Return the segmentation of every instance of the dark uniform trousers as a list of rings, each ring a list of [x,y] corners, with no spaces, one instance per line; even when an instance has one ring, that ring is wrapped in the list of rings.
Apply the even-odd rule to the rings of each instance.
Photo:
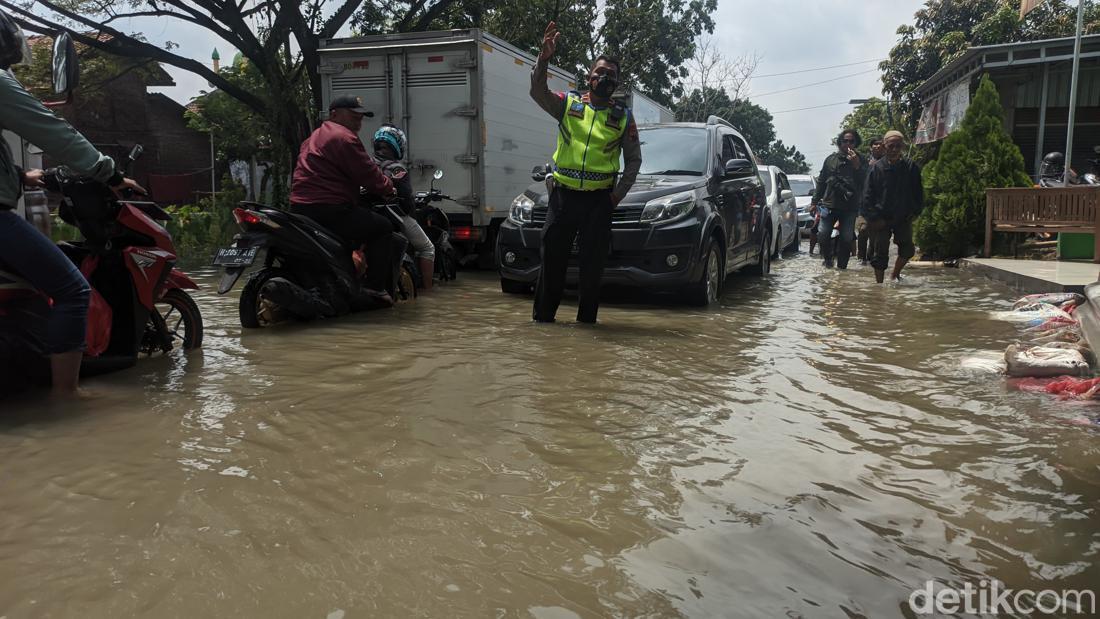
[[[577,315],[577,322],[595,323],[597,318],[601,281],[610,242],[612,213],[611,190],[577,191],[557,186],[550,195],[547,217],[541,232],[541,269],[535,292],[533,319],[542,322],[553,321],[562,297],[574,238],[579,234],[579,307]]]

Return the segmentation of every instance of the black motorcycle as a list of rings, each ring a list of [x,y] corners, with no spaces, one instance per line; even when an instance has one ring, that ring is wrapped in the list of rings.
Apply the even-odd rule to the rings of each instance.
[[[444,211],[431,203],[446,200],[454,200],[434,187],[434,182],[443,178],[443,170],[438,170],[434,173],[429,192],[416,192],[415,197],[415,210],[414,217],[435,247],[435,260],[434,269],[436,277],[441,281],[454,281],[457,277],[458,260],[456,251],[450,242],[450,226],[449,219]]]
[[[388,304],[362,287],[365,264],[358,248],[349,248],[333,233],[309,218],[253,202],[243,202],[232,214],[242,230],[231,247],[219,249],[212,263],[225,269],[218,291],[221,295],[232,289],[245,270],[254,263],[261,250],[266,250],[263,267],[251,274],[246,282],[239,301],[239,316],[243,328],[258,328],[290,320],[309,320],[376,308]],[[390,297],[396,299],[407,295],[408,277],[399,275],[407,243],[403,234],[393,233],[393,243],[395,272],[391,276]]]

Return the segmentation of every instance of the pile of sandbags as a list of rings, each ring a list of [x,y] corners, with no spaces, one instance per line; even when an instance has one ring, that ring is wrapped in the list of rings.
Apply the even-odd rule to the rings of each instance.
[[[1029,295],[1018,300],[1009,314],[1014,317],[1008,319],[1024,324],[1023,340],[1007,347],[1004,357],[1008,376],[1019,378],[1084,377],[1090,375],[1097,364],[1096,356],[1083,337],[1078,320],[1074,316],[1076,308],[1085,302],[1085,297],[1075,293],[1057,293],[1053,294]],[[1084,391],[1090,398],[1094,391],[1090,389]]]

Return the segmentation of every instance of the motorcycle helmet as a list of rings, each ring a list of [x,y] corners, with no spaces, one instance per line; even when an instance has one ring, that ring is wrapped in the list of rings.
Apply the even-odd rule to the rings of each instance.
[[[373,137],[373,143],[377,152],[379,144],[388,144],[394,151],[398,160],[404,159],[407,149],[407,139],[404,132],[398,127],[390,124],[383,124],[375,133]]]
[[[5,12],[0,9],[0,70],[8,70],[12,65],[31,62],[31,55],[25,36],[19,25]]]
[[[1046,177],[1062,176],[1064,170],[1064,164],[1065,160],[1064,155],[1060,152],[1050,152],[1044,156],[1041,166],[1040,175]]]

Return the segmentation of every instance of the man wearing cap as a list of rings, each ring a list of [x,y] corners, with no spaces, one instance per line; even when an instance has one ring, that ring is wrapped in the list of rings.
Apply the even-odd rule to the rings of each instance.
[[[302,144],[293,175],[290,200],[292,212],[309,217],[339,236],[352,247],[364,245],[368,269],[363,285],[384,301],[392,302],[384,292],[388,287],[391,264],[392,223],[384,217],[357,205],[361,188],[371,194],[386,196],[394,193],[393,185],[366,150],[358,135],[364,116],[373,117],[372,113],[363,108],[357,96],[339,96],[330,103],[329,116]]]
[[[588,77],[589,93],[552,93],[547,86],[548,65],[560,35],[553,21],[546,28],[540,54],[531,75],[530,95],[538,105],[558,122],[558,141],[554,156],[554,187],[549,197],[549,208],[541,236],[541,267],[535,293],[533,319],[538,322],[553,322],[563,293],[573,239],[578,238],[579,294],[578,322],[596,323],[601,281],[611,235],[612,212],[634,183],[642,162],[638,132],[629,109],[611,98],[618,83],[620,66],[618,60],[601,55],[593,65]],[[620,175],[620,153],[625,163]]]
[[[899,281],[902,269],[915,252],[913,240],[913,221],[923,210],[923,190],[920,166],[903,156],[905,145],[904,135],[897,131],[889,131],[884,138],[886,155],[872,165],[860,211],[868,223],[873,251],[872,263],[877,283],[883,283],[888,262],[891,235],[898,248],[898,256],[895,263],[891,279]]]

